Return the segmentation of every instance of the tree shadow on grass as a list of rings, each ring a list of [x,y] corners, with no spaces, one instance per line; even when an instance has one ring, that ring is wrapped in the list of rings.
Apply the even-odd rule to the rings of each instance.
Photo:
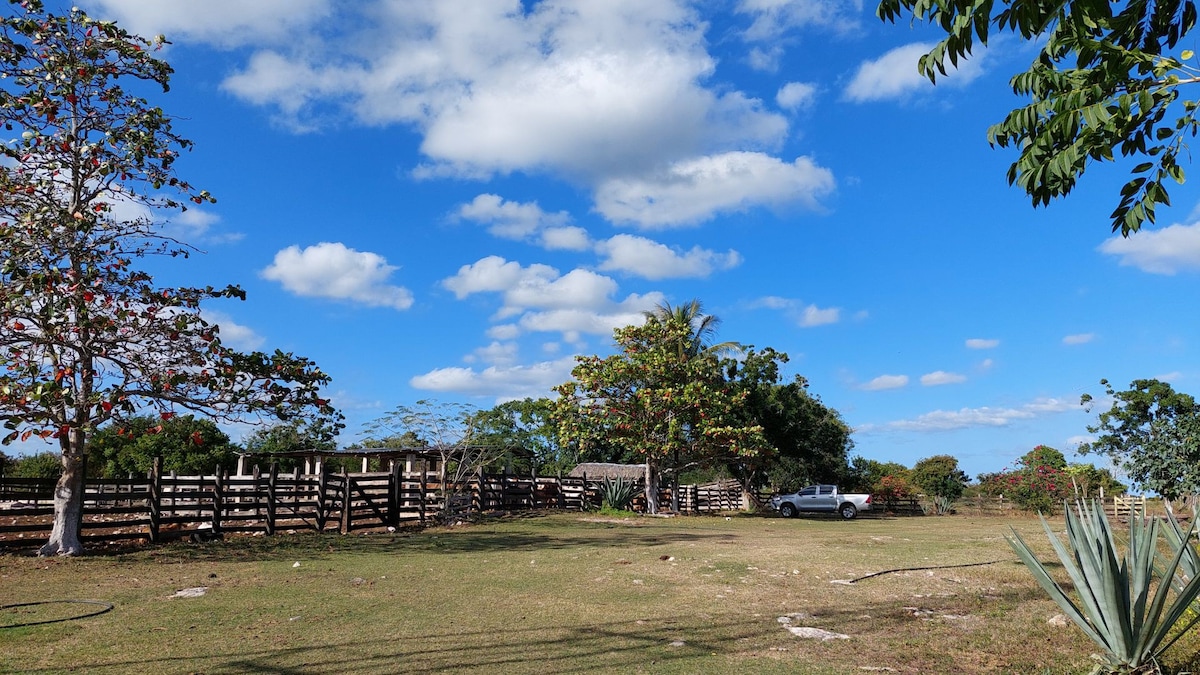
[[[444,629],[401,635],[392,640],[348,640],[317,645],[243,650],[214,649],[200,656],[146,656],[124,660],[99,661],[75,665],[89,672],[130,672],[138,669],[165,672],[320,674],[333,673],[427,673],[459,671],[583,673],[595,671],[677,669],[699,673],[716,658],[740,652],[747,640],[766,639],[779,635],[778,627],[759,621],[704,621],[694,617],[658,617],[594,623],[557,629],[509,627],[501,631]],[[61,671],[60,666],[24,670],[29,673]],[[470,617],[458,617],[458,623],[469,623]]]
[[[726,532],[702,532],[682,530],[645,529],[572,522],[559,528],[496,530],[481,526],[408,532],[341,535],[333,533],[301,533],[268,537],[237,537],[202,544],[180,543],[118,554],[118,558],[133,562],[149,560],[159,562],[251,562],[289,558],[320,560],[333,556],[394,554],[415,552],[484,553],[495,551],[550,550],[577,548],[612,548],[645,547],[705,541],[736,543],[739,535]]]

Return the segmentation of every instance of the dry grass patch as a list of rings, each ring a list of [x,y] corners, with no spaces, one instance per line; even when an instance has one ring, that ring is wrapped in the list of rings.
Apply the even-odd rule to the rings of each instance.
[[[370,673],[458,671],[561,672],[851,673],[856,672],[1054,673],[1087,671],[1091,647],[1075,627],[1057,628],[1046,623],[1058,610],[1041,592],[1002,538],[1011,523],[1035,542],[1041,534],[1037,521],[970,517],[840,520],[759,518],[581,519],[576,513],[492,520],[471,526],[395,535],[247,538],[68,560],[0,556],[0,604],[46,599],[91,598],[115,602],[114,611],[87,620],[0,630],[0,672],[232,672]],[[984,566],[891,573],[853,584],[835,583],[887,569],[984,562],[1006,561]],[[849,639],[812,640],[795,637],[786,626],[810,627],[847,635]],[[0,626],[26,621],[32,614],[0,611]],[[171,598],[180,588],[208,587],[202,598]]]

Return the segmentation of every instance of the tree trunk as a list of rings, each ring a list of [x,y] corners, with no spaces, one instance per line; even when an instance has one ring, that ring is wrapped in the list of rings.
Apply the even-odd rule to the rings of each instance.
[[[83,548],[80,538],[80,529],[84,491],[85,469],[83,455],[82,430],[72,429],[69,434],[69,440],[62,442],[62,463],[63,471],[55,486],[54,501],[55,512],[52,529],[48,542],[39,549],[38,556],[75,556],[83,553]]]
[[[658,514],[658,494],[659,478],[657,470],[653,463],[648,461],[647,464],[645,483],[645,488],[647,508],[647,512],[651,514]]]

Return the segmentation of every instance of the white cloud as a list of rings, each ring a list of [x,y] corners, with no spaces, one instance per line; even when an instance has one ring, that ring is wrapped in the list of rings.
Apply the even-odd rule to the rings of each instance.
[[[995,364],[994,359],[988,358],[983,360],[978,364],[977,368],[982,371],[986,371],[991,369]]]
[[[219,335],[222,342],[228,346],[238,350],[247,351],[253,351],[261,349],[266,342],[264,338],[249,327],[237,323],[225,313],[206,309],[202,312],[203,320],[219,325]]]
[[[860,386],[860,388],[867,391],[876,391],[902,388],[908,384],[909,380],[908,375],[881,375]]]
[[[1126,237],[1115,236],[1106,240],[1099,248],[1102,253],[1120,257],[1119,265],[1132,266],[1148,273],[1166,275],[1174,275],[1181,271],[1200,270],[1200,222],[1189,225],[1175,224],[1159,230],[1141,230]]]
[[[844,92],[844,99],[855,102],[867,102],[903,98],[915,92],[932,90],[933,84],[917,71],[918,59],[934,47],[933,43],[913,43],[890,50],[877,59],[865,61],[861,64]],[[983,65],[985,54],[982,50],[977,50],[970,58],[960,59],[957,71],[952,68],[947,60],[947,76],[939,76],[939,86],[962,86],[968,84],[983,74]]]
[[[171,40],[182,39],[204,41],[227,47],[252,43],[275,42],[293,37],[297,31],[322,20],[329,12],[331,0],[256,0],[249,2],[238,0],[207,0],[203,3],[190,0],[84,0],[83,4],[99,16],[114,18],[127,30],[144,36],[164,34]]]
[[[651,280],[671,278],[701,278],[709,276],[713,271],[730,269],[741,263],[742,257],[735,251],[731,250],[723,254],[696,247],[682,254],[662,244],[649,239],[632,235],[620,234],[596,245],[596,252],[604,256],[599,269],[624,271]]]
[[[532,237],[548,227],[561,227],[570,221],[569,215],[564,211],[552,214],[544,212],[536,202],[522,203],[507,201],[494,194],[479,194],[472,202],[459,206],[456,216],[486,225],[490,233],[496,236],[508,239],[521,240]]]
[[[836,323],[840,320],[840,308],[827,308],[823,309],[819,308],[814,305],[809,305],[803,308],[799,318],[799,322],[802,327],[812,327]]]
[[[501,366],[508,366],[515,363],[518,353],[518,345],[513,342],[503,342],[495,341],[488,345],[475,350],[464,359],[469,363],[480,362]]]
[[[592,244],[588,234],[584,228],[572,226],[552,227],[542,231],[540,237],[540,245],[547,250],[560,250],[583,251],[591,248]]]
[[[985,406],[977,408],[965,408],[955,411],[936,410],[919,416],[911,420],[899,420],[880,425],[865,425],[855,429],[862,432],[885,430],[916,431],[921,432],[945,431],[979,427],[1005,427],[1016,421],[1032,419],[1051,414],[1074,410],[1078,410],[1079,406],[1067,399],[1040,399],[1016,408],[994,408]]]
[[[860,0],[740,0],[736,11],[753,17],[753,22],[743,35],[746,40],[765,41],[775,40],[789,30],[809,26],[827,27],[839,32],[850,31],[858,26],[857,17],[863,7]]]
[[[1154,378],[1160,381],[1167,382],[1174,384],[1178,383],[1184,377],[1182,373],[1178,371],[1169,372],[1154,376]]]
[[[489,396],[501,401],[551,395],[551,388],[569,380],[571,371],[575,364],[574,357],[565,357],[555,360],[528,365],[508,366],[493,366],[480,370],[458,367],[436,369],[410,379],[409,384],[416,389],[473,396]]]
[[[487,336],[497,340],[511,340],[521,335],[522,332],[520,326],[513,324],[500,324],[490,327],[486,332]]]
[[[575,269],[564,275],[554,268],[538,264],[525,267],[497,256],[489,256],[469,265],[463,265],[455,276],[443,280],[442,284],[460,299],[476,293],[497,293],[502,295],[503,305],[493,318],[498,320],[519,317],[515,325],[521,331],[561,331],[568,342],[578,342],[579,333],[608,334],[615,328],[643,320],[642,312],[650,309],[664,300],[661,293],[632,294],[619,303],[612,299],[619,287],[612,278],[585,269]],[[511,322],[494,328],[488,334],[495,339],[510,339],[516,337],[517,331]]]
[[[750,50],[747,55],[746,60],[749,66],[755,70],[767,72],[774,72],[778,70],[780,59],[784,56],[784,51],[779,45],[773,45],[769,48],[755,47]]]
[[[970,349],[976,350],[991,349],[996,348],[1001,342],[997,339],[970,338],[965,341],[965,346]]]
[[[781,87],[776,94],[776,102],[782,108],[793,111],[808,107],[814,102],[817,87],[813,83],[789,82]]]
[[[297,295],[307,297],[320,297],[353,301],[371,306],[391,307],[402,311],[413,305],[413,295],[405,288],[388,284],[388,279],[398,268],[388,264],[385,258],[374,253],[357,251],[339,243],[323,242],[303,249],[294,245],[280,251],[275,255],[274,262],[260,273],[264,278],[280,282],[284,288]]]
[[[953,373],[939,370],[921,376],[920,381],[923,386],[935,386],[961,383],[967,380],[966,376],[957,373]]]
[[[244,68],[225,80],[225,89],[245,100],[275,109],[290,127],[311,127],[324,111],[347,113],[366,125],[408,124],[425,136],[421,148],[434,165],[426,170],[472,176],[547,169],[588,177],[643,170],[660,162],[747,144],[763,146],[782,142],[787,132],[786,119],[762,109],[762,103],[737,91],[706,86],[716,66],[707,49],[704,21],[683,2],[573,2],[548,0],[526,7],[515,1],[481,3],[476,0],[412,0],[369,5],[367,22],[329,21],[330,28],[289,48],[255,53]]]
[[[1062,340],[1062,344],[1070,346],[1086,344],[1094,340],[1095,334],[1093,333],[1083,333],[1079,334],[1067,335]]]
[[[820,308],[814,304],[805,304],[798,300],[776,296],[765,296],[749,304],[752,309],[763,308],[783,311],[802,327],[813,327],[836,323],[841,320],[841,308]]]
[[[635,224],[644,228],[665,228],[694,224],[708,219],[717,213],[739,211],[756,206],[796,203],[811,209],[819,208],[819,199],[833,191],[835,184],[832,172],[815,164],[811,158],[799,157],[790,164],[762,153],[741,151],[701,157],[675,163],[666,171],[653,176],[609,179],[600,184],[596,192],[596,209],[612,222]]]

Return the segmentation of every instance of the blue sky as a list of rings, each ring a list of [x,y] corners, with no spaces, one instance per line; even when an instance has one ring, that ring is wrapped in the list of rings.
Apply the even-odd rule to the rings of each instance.
[[[999,470],[1040,442],[1070,452],[1095,416],[1079,407],[1080,393],[1101,394],[1098,379],[1165,378],[1184,391],[1197,391],[1196,314],[1189,309],[1200,261],[1199,195],[1192,184],[1176,187],[1157,227],[1124,241],[1109,235],[1108,219],[1129,166],[1094,167],[1072,197],[1036,211],[1004,178],[1015,153],[988,148],[985,129],[1018,103],[1006,81],[1033,58],[1028,44],[1001,38],[935,87],[917,76],[915,59],[937,34],[923,27],[878,22],[873,5],[835,0],[641,1],[335,0],[158,0],[80,0],[80,7],[145,35],[164,34],[174,43],[162,54],[177,69],[170,94],[155,97],[197,147],[177,164],[181,175],[220,200],[166,225],[207,254],[155,265],[161,284],[242,284],[249,300],[211,306],[226,341],[243,348],[289,350],[315,359],[333,378],[331,397],[349,418],[343,444],[354,441],[364,421],[424,397],[489,406],[508,398],[545,395],[568,378],[575,353],[608,353],[612,328],[635,320],[657,303],[698,299],[723,321],[719,338],[784,350],[795,373],[855,428],[856,455],[908,464],[933,454],[952,453],[969,474]]]

